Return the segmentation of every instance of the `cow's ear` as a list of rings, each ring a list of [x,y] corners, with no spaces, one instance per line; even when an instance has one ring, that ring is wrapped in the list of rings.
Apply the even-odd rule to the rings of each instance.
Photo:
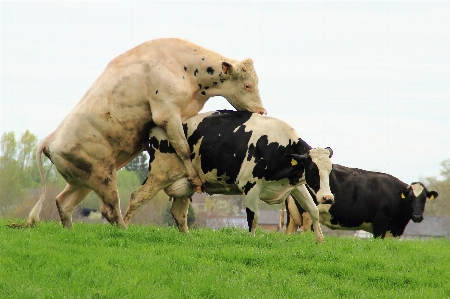
[[[223,61],[222,64],[222,72],[225,74],[231,74],[233,71],[233,66],[229,63],[225,61]]]
[[[333,155],[333,150],[329,147],[324,148],[329,151],[330,155],[329,153],[329,157],[330,159]]]
[[[285,157],[290,161],[291,165],[291,166],[295,167],[300,164],[300,165],[304,165],[305,162],[308,156],[307,155],[291,154],[286,154]]]
[[[434,191],[430,191],[426,193],[428,198],[431,200],[432,200],[438,197],[438,193]]]
[[[407,190],[402,189],[398,191],[398,194],[400,198],[405,199],[407,196]]]

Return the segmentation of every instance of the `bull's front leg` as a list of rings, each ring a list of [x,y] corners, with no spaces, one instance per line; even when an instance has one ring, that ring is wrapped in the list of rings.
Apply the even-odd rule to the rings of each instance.
[[[177,116],[169,117],[159,120],[154,117],[154,122],[163,129],[164,129],[168,137],[170,143],[182,161],[186,169],[187,174],[193,190],[199,193],[203,192],[202,186],[202,182],[199,176],[190,159],[191,152],[187,141],[183,131],[181,119],[178,114]]]
[[[291,193],[297,201],[302,207],[307,212],[308,212],[311,217],[313,224],[314,232],[316,239],[316,243],[322,243],[324,240],[319,221],[319,212],[311,196],[307,190],[305,185],[300,185],[292,190]]]

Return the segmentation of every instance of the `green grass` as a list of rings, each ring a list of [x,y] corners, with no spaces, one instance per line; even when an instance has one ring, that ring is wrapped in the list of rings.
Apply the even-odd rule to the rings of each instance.
[[[172,228],[152,226],[131,226],[126,230],[118,229],[107,224],[89,224],[77,223],[69,231],[56,222],[41,222],[35,228],[15,229],[7,227],[9,220],[0,220],[0,297],[7,298],[337,298],[450,298],[450,243],[448,239],[418,240],[384,240],[326,237],[325,243],[316,245],[313,234],[289,236],[259,231],[252,239],[245,230],[225,229],[215,231],[207,229],[192,229],[190,235],[184,235]]]

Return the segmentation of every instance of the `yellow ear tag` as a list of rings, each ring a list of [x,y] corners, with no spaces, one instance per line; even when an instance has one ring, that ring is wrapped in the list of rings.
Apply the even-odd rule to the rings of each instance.
[[[432,195],[428,198],[431,200],[435,199],[434,198],[434,195]]]
[[[292,157],[291,164],[293,166],[294,166],[298,164],[298,162],[294,159]]]
[[[404,194],[405,193],[401,193],[401,197],[402,199],[406,198]]]

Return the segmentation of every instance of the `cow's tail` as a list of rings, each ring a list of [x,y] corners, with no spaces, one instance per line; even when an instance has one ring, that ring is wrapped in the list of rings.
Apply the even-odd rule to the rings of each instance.
[[[40,221],[39,217],[42,207],[44,201],[46,197],[46,182],[44,174],[42,161],[41,159],[41,155],[47,143],[45,138],[38,146],[37,150],[36,151],[36,158],[38,167],[40,174],[42,185],[42,190],[41,195],[38,201],[29,214],[27,225],[33,226],[35,224]]]

